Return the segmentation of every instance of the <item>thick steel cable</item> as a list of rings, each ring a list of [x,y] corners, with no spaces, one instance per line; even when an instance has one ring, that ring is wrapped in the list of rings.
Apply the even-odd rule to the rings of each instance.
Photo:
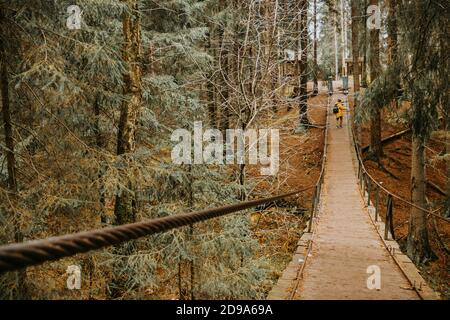
[[[298,194],[313,188],[314,185],[304,189],[268,198],[258,199],[220,207],[155,219],[148,221],[133,223],[119,226],[100,229],[27,242],[0,246],[0,274],[9,271],[17,270],[29,266],[36,265],[81,253],[106,247],[119,244],[127,241],[185,226],[250,208]]]

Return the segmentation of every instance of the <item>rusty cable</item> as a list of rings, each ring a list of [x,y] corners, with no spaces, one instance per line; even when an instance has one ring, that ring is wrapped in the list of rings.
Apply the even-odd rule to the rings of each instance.
[[[247,201],[215,208],[181,214],[134,223],[82,232],[66,235],[31,241],[0,246],[0,274],[9,271],[17,270],[29,266],[41,264],[47,261],[51,261],[102,248],[122,243],[131,240],[185,226],[250,208],[263,204],[268,203],[301,193],[313,188],[314,185],[304,189],[272,197]]]

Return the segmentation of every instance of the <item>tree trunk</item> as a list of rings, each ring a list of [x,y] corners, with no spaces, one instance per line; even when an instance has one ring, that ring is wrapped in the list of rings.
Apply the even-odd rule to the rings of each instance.
[[[428,237],[426,213],[421,210],[411,206],[408,237],[407,240],[407,255],[417,264],[423,264],[430,260],[434,255],[430,247]],[[426,208],[426,203],[425,194],[426,190],[425,167],[425,149],[423,139],[413,133],[412,144],[412,157],[411,180],[411,199],[414,204],[423,208]]]
[[[313,94],[314,96],[318,95],[318,83],[317,74],[318,70],[317,57],[317,47],[318,43],[317,38],[317,0],[314,0],[313,5],[313,26],[314,30],[313,39],[313,60],[314,58],[313,64],[314,68],[313,73]]]
[[[372,158],[378,162],[382,155],[381,132],[381,109],[377,109],[372,111],[371,122],[370,128],[371,132],[370,137],[370,153]],[[380,68],[379,51],[380,53],[380,44],[379,35],[380,31],[377,29],[370,29],[370,51],[369,58],[370,80],[372,82],[379,76]],[[378,5],[378,0],[370,0],[371,5]]]
[[[444,216],[446,217],[450,217],[450,158],[448,158],[447,158],[446,163],[446,169],[447,173],[446,178],[446,198]],[[446,151],[447,157],[448,157],[450,156],[450,110],[446,109],[445,112],[445,126],[446,130],[445,131]]]
[[[388,53],[387,57],[388,65],[392,65],[396,63],[397,59],[397,41],[398,43],[397,34],[398,30],[397,25],[397,17],[396,19],[397,11],[397,0],[387,0],[388,13],[387,24],[387,30],[388,36],[387,40],[388,48]],[[391,79],[396,83],[396,85],[400,90],[400,77],[395,73],[395,79]],[[393,99],[391,103],[391,108],[397,108],[397,99]]]
[[[271,44],[271,54],[276,65],[273,69],[269,64],[269,68],[272,68],[271,77],[271,88],[272,94],[273,112],[277,114],[278,108],[278,98],[277,91],[279,84],[280,65],[279,60],[279,51],[280,45],[278,24],[279,24],[278,14],[279,6],[278,0],[274,0],[273,15],[272,29]]]
[[[354,93],[359,92],[360,88],[360,75],[359,52],[359,28],[360,20],[357,18],[358,14],[358,4],[356,0],[352,0],[351,6],[352,24],[352,48],[353,70],[352,69],[353,77],[353,81]],[[356,99],[355,100],[355,107],[357,106]]]
[[[342,58],[341,56],[342,62],[342,76],[346,76],[347,74],[346,61],[345,63],[346,55],[346,36],[345,19],[344,0],[340,0],[341,2],[341,40]]]
[[[101,111],[100,106],[99,95],[97,95],[94,102],[94,113],[95,117],[94,130],[96,147],[102,150],[105,146],[105,140],[102,134],[100,127],[100,117]],[[100,212],[101,222],[104,224],[108,223],[107,218],[105,212],[105,207],[106,201],[104,189],[104,183],[103,178],[104,170],[106,170],[105,166],[101,163],[98,175],[99,187],[99,192]]]
[[[135,136],[137,120],[141,106],[142,93],[141,72],[141,29],[139,13],[138,0],[123,0],[128,6],[129,12],[124,12],[123,23],[123,34],[124,38],[123,49],[123,58],[127,65],[127,70],[124,76],[124,84],[123,93],[125,98],[121,105],[117,145],[117,155],[132,154],[135,149]],[[116,196],[114,212],[116,225],[131,223],[136,221],[136,203],[133,193],[127,190],[123,190],[120,194]],[[133,249],[133,242],[116,247],[116,253],[120,255],[122,260],[117,263],[116,268],[121,270],[114,271],[116,275],[111,285],[110,295],[115,298],[119,298],[126,284],[127,280],[127,275],[120,272],[125,266],[127,260],[126,256],[132,253]],[[130,181],[127,181],[127,188],[132,191],[134,187]]]
[[[217,97],[216,86],[217,82],[216,69],[211,67],[211,72],[208,81],[207,85],[208,95],[208,108],[210,124],[214,128],[217,124]],[[218,59],[217,60],[217,55],[220,51],[216,49],[217,43],[217,39],[215,38],[216,32],[214,26],[211,22],[209,25],[208,48],[210,54],[213,58],[214,63],[216,63]]]
[[[356,94],[360,92],[360,76],[359,53],[359,31],[360,21],[358,11],[358,4],[356,0],[352,0],[351,5],[351,14],[352,20],[351,24],[352,32],[352,52],[353,66],[352,70],[353,76],[354,103],[353,111],[358,107],[358,103]],[[357,126],[357,136],[356,138],[359,144],[361,143],[361,133],[360,126]]]
[[[9,81],[6,58],[6,53],[2,43],[0,44],[1,64],[1,84],[2,106],[2,112],[4,128],[6,151],[6,158],[8,175],[7,180],[8,188],[10,193],[9,198],[10,202],[14,207],[16,200],[18,189],[16,177],[16,163],[14,149],[15,148],[13,136],[10,106],[9,85]],[[14,295],[15,299],[29,299],[29,295],[26,280],[26,269],[21,270],[16,272],[16,289]],[[23,235],[21,229],[21,218],[12,206],[10,209],[13,219],[14,239],[16,243],[23,242]],[[0,16],[2,16],[4,12],[0,12]]]
[[[335,80],[338,81],[339,79],[339,64],[338,49],[337,30],[337,14],[335,11],[334,16],[334,46],[335,64]]]
[[[367,37],[367,28],[365,24],[366,23],[361,23],[362,29],[361,36],[362,34],[362,53],[363,61],[361,71],[361,82],[360,86],[364,88],[368,87],[367,86]],[[367,20],[362,20],[365,21]]]
[[[125,13],[123,20],[123,33],[124,37],[123,52],[123,58],[127,65],[127,71],[124,75],[124,86],[123,93],[126,98],[122,103],[120,114],[117,148],[117,155],[120,155],[134,152],[135,148],[135,134],[138,115],[141,107],[142,91],[140,58],[141,60],[141,33],[140,18],[138,12],[138,0],[126,0],[125,2],[134,13]],[[134,222],[135,218],[132,207],[132,195],[128,192],[124,192],[116,197],[115,210],[116,225]]]
[[[301,57],[299,62],[300,82],[299,98],[300,100],[299,116],[300,128],[301,128],[310,123],[308,118],[307,89],[307,82],[308,78],[307,73],[307,56],[308,34],[307,16],[308,12],[308,0],[301,0],[301,11],[299,17],[300,21],[300,41],[299,41],[301,53]]]

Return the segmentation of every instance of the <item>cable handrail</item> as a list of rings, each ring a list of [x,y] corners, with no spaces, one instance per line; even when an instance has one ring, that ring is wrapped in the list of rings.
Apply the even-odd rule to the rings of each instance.
[[[321,169],[318,180],[314,185],[295,191],[271,197],[258,199],[207,209],[144,221],[117,226],[98,229],[42,239],[0,246],[0,273],[17,270],[30,266],[38,265],[48,261],[53,261],[79,254],[111,246],[150,235],[163,232],[226,215],[299,194],[314,188],[310,221],[312,221],[320,196],[320,191],[324,176],[328,136],[326,127]],[[328,120],[328,109],[327,111],[327,124]]]
[[[314,186],[310,186],[303,189],[280,195],[267,198],[252,200],[210,209],[206,209],[189,213],[181,214],[118,226],[99,229],[43,239],[5,245],[0,247],[0,274],[9,271],[14,271],[29,266],[41,264],[47,261],[52,261],[82,253],[122,243],[131,240],[185,226],[226,215],[232,213],[255,207],[259,205],[272,202],[298,194],[314,188]]]
[[[352,138],[356,153],[359,166],[359,170],[361,170],[370,180],[373,183],[381,190],[385,192],[388,195],[400,201],[409,205],[426,213],[442,220],[450,224],[450,219],[444,217],[435,213],[441,211],[444,207],[440,207],[434,210],[426,209],[409,201],[394,193],[390,191],[380,184],[367,170],[364,165],[362,158],[361,148],[355,139],[355,134],[354,129],[352,124],[350,124],[350,128],[352,136]]]

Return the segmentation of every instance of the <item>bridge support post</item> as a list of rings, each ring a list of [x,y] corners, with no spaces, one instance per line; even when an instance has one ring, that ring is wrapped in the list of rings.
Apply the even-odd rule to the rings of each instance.
[[[315,204],[314,215],[316,218],[317,214],[317,208],[319,204],[321,188],[320,181],[316,188],[315,195]]]
[[[375,209],[375,222],[379,221],[378,220],[379,201],[379,187],[377,184],[376,192]]]
[[[362,175],[362,183],[361,181],[362,187],[362,192],[363,198],[365,197],[366,185],[366,180],[364,172]]]
[[[393,231],[392,222],[392,196],[390,193],[387,198],[387,202],[385,222],[384,239],[387,240],[388,240],[388,234],[389,230]],[[394,236],[392,233],[392,237],[394,238]]]
[[[312,222],[315,215],[316,198],[317,196],[317,188],[314,189],[314,190],[312,202],[310,216],[308,227],[308,233],[310,233],[312,229]]]

